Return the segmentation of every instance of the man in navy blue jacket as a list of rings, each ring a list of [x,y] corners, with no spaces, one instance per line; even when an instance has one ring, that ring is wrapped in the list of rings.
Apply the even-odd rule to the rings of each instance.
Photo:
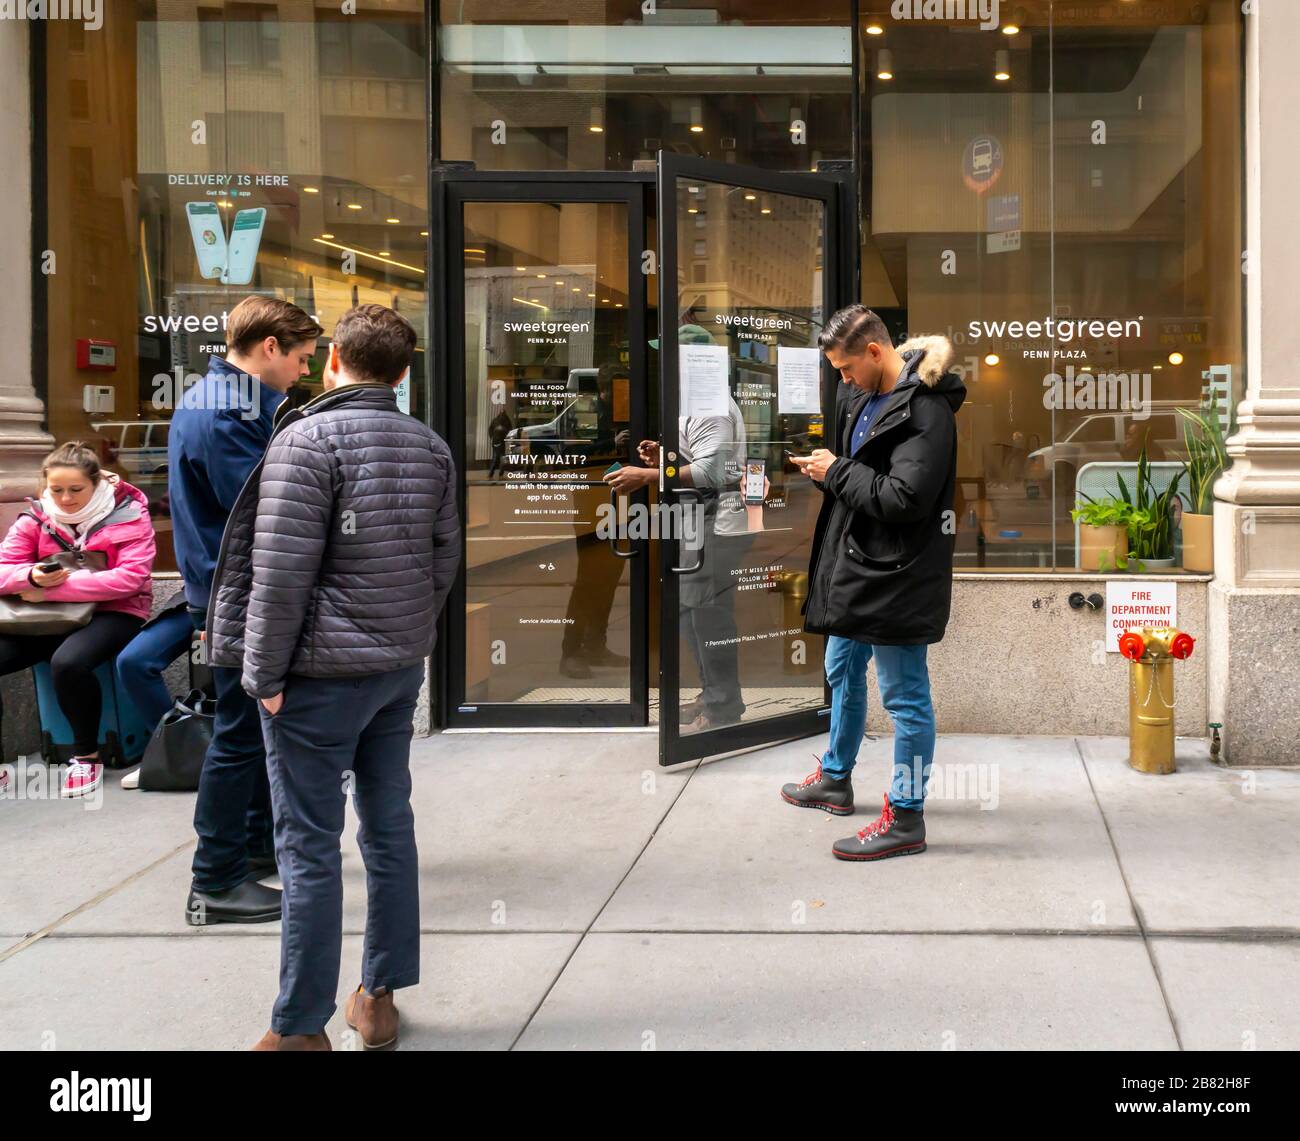
[[[274,413],[290,387],[308,372],[322,328],[300,308],[280,299],[254,295],[242,300],[227,317],[227,358],[212,357],[204,381],[188,389],[175,412],[169,434],[169,493],[175,550],[190,613],[196,627],[203,629],[226,520],[244,484],[261,460],[271,436]],[[275,871],[269,787],[263,738],[257,704],[242,689],[239,668],[212,668],[216,702],[212,740],[204,760],[195,809],[195,827],[198,839],[186,916],[192,926],[224,922],[267,922],[281,918],[281,892],[256,881]]]

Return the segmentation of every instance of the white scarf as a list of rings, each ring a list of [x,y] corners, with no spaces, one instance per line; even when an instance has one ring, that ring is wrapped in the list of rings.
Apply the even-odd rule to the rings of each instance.
[[[118,477],[112,473],[105,472],[101,476],[89,501],[78,511],[71,513],[65,511],[58,506],[47,488],[42,494],[41,505],[48,518],[53,522],[65,527],[74,528],[74,534],[83,534],[111,513],[116,505],[116,488]]]

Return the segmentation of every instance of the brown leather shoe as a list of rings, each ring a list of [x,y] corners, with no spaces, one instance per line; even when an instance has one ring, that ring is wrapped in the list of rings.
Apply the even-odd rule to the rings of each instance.
[[[377,996],[372,996],[366,993],[363,986],[358,986],[345,1005],[345,1020],[348,1026],[359,1032],[365,1050],[389,1050],[395,1048],[398,1038],[399,1018],[391,990]]]
[[[331,1051],[332,1047],[327,1036],[323,1031],[313,1035],[291,1035],[283,1036],[269,1029],[260,1040],[252,1047],[253,1051],[295,1052],[300,1051]]]

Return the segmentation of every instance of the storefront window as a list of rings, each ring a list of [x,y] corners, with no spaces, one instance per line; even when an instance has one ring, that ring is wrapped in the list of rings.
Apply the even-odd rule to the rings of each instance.
[[[249,292],[281,297],[310,311],[326,329],[317,361],[341,312],[368,300],[395,307],[420,333],[419,352],[403,398],[412,414],[424,416],[427,399],[427,154],[425,13],[421,0],[395,0],[353,13],[308,2],[176,4],[144,1],[112,5],[99,32],[89,36],[74,21],[50,21],[47,28],[47,244],[59,260],[48,280],[48,428],[58,441],[79,437],[96,443],[107,465],[146,491],[159,536],[158,570],[174,569],[166,491],[166,423],[186,381],[205,371],[209,355],[225,353],[223,316]],[[101,341],[109,351],[90,367],[78,363],[77,342]],[[321,391],[319,367],[289,395],[298,403]]]
[[[708,5],[666,0],[541,5],[531,0],[443,0],[439,36],[441,73],[440,158],[471,161],[481,170],[627,170],[653,160],[659,150],[783,170],[807,170],[828,159],[851,157],[852,45],[850,5],[841,0],[817,0],[805,5],[775,5],[763,0],[732,0]]]
[[[1116,472],[1132,487],[1144,443],[1157,487],[1179,473],[1186,454],[1179,406],[1194,408],[1213,390],[1226,413],[1243,391],[1241,184],[1240,10],[1234,0],[1165,3],[1003,2],[996,28],[972,20],[928,20],[921,4],[902,8],[877,0],[862,7],[862,300],[884,315],[898,336],[941,333],[951,338],[971,395],[959,416],[957,568],[1077,569],[1081,553],[1071,512],[1083,491],[1095,497],[1117,491]]]

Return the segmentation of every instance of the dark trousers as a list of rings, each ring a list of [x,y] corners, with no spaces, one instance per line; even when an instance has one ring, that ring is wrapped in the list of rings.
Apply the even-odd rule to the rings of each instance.
[[[337,678],[288,677],[281,710],[274,717],[262,710],[275,821],[276,858],[283,886],[280,990],[272,1013],[271,1028],[283,1035],[321,1032],[335,1011],[341,956],[343,893],[340,839],[344,827],[347,790],[351,789],[360,824],[357,836],[366,870],[368,905],[361,981],[368,993],[416,985],[419,980],[419,884],[409,762],[413,715],[424,672],[422,664],[387,673]]]
[[[592,534],[578,536],[576,543],[577,568],[566,615],[567,621],[563,631],[561,652],[564,657],[580,656],[583,650],[600,651],[606,648],[607,631],[615,595],[624,572],[625,561],[614,555],[607,542]]]
[[[190,617],[183,607],[162,614],[146,625],[118,655],[116,668],[119,682],[150,726],[155,726],[172,707],[172,697],[162,677],[167,667],[190,648],[194,628]]]
[[[73,733],[73,753],[77,757],[96,753],[102,712],[101,692],[94,673],[99,666],[113,658],[134,636],[145,621],[140,617],[118,611],[96,611],[89,624],[65,634],[28,636],[12,635],[0,637],[0,677],[48,661],[58,703]]]
[[[680,624],[681,640],[689,647],[699,673],[702,691],[697,699],[713,718],[720,721],[739,720],[745,709],[739,677],[739,645],[735,611],[737,577],[734,572],[741,567],[754,542],[751,535],[718,535],[706,534],[700,570],[682,578]],[[694,557],[685,552],[682,557]]]
[[[216,702],[212,738],[201,769],[194,819],[198,842],[192,866],[194,890],[213,893],[235,887],[248,876],[248,858],[268,855],[272,850],[272,818],[265,749],[257,702],[242,689],[240,668],[211,667]]]

